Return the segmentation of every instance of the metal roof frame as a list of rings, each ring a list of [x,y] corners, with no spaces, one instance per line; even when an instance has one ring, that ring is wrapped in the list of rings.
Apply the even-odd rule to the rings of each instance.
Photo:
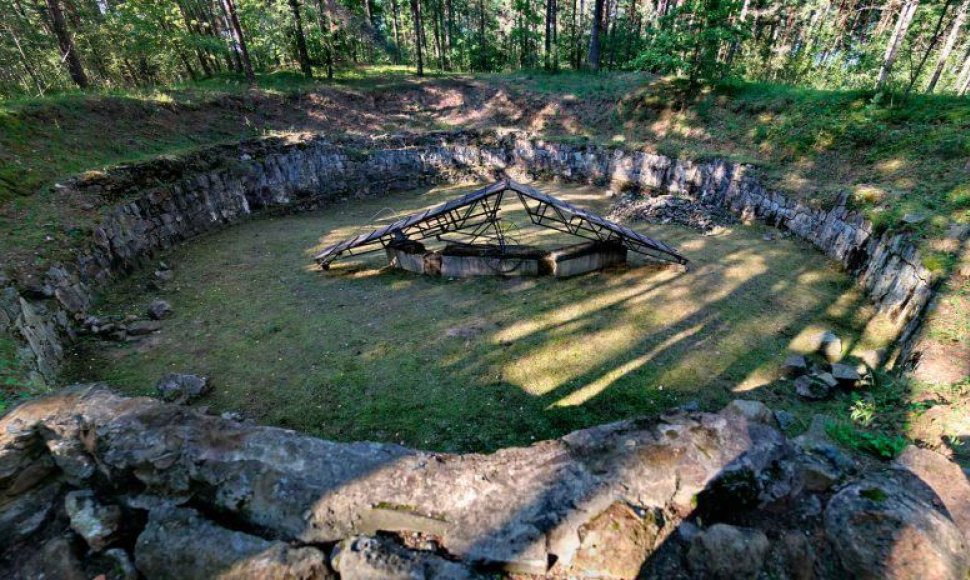
[[[506,178],[495,183],[421,212],[407,216],[380,228],[345,240],[324,249],[314,259],[326,270],[333,261],[344,255],[356,255],[382,250],[395,241],[426,239],[452,233],[469,237],[469,244],[480,238],[496,240],[504,248],[504,238],[499,226],[499,210],[506,191],[514,193],[523,205],[533,224],[571,234],[578,237],[599,242],[619,244],[631,251],[659,261],[685,264],[689,261],[671,246],[528,186]]]

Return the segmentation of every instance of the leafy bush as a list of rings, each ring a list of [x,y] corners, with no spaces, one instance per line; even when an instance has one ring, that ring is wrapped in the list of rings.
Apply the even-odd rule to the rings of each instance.
[[[826,433],[838,443],[849,448],[872,455],[881,459],[888,460],[895,458],[904,450],[908,443],[904,437],[897,435],[890,435],[879,432],[864,431],[856,428],[852,424],[843,422],[830,422],[826,427]]]

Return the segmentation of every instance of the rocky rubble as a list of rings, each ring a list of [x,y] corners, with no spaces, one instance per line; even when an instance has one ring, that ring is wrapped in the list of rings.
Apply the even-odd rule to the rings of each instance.
[[[23,403],[0,420],[0,577],[134,577],[135,571],[149,578],[425,578],[472,578],[484,575],[705,578],[818,577],[965,578],[970,568],[965,506],[970,504],[970,489],[943,457],[911,447],[896,464],[870,470],[811,437],[790,441],[779,432],[774,414],[760,403],[737,401],[716,414],[678,410],[657,418],[625,421],[573,432],[557,440],[485,454],[454,455],[419,451],[390,444],[328,442],[277,428],[249,426],[147,398],[124,398],[97,386],[76,386],[54,396]]]
[[[705,204],[686,197],[667,194],[661,195],[636,195],[626,194],[614,203],[608,218],[615,221],[645,221],[651,223],[668,224],[672,223],[682,225],[699,231],[705,234],[712,234],[722,229],[739,223],[739,219],[725,207]]]

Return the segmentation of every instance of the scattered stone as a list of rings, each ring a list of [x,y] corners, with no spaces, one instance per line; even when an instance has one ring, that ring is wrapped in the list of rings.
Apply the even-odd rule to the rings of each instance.
[[[829,398],[832,394],[833,387],[819,379],[818,376],[810,376],[806,375],[798,377],[795,381],[795,386],[796,394],[802,398],[808,400],[823,400]]]
[[[195,510],[183,508],[169,508],[152,511],[144,530],[138,538],[135,549],[135,560],[138,570],[147,578],[171,579],[200,578],[280,578],[309,580],[333,577],[322,552],[312,547],[293,548],[282,542],[268,540],[252,535],[223,528],[201,517]]]
[[[926,216],[922,214],[916,213],[907,213],[902,217],[902,222],[907,225],[917,225],[924,222],[926,220]]]
[[[99,552],[111,544],[117,537],[122,521],[122,511],[120,507],[115,505],[105,505],[99,502],[92,491],[88,490],[69,492],[65,499],[65,508],[70,520],[71,528],[82,537],[93,551]]]
[[[837,383],[839,385],[843,387],[855,387],[859,385],[862,379],[860,375],[854,367],[850,365],[838,363],[833,363],[832,368],[831,375]]]
[[[760,530],[737,527],[721,523],[715,524],[696,536],[692,541],[687,556],[687,563],[692,572],[700,577],[722,579],[757,578],[764,565],[765,557],[770,546],[767,537]]]
[[[240,422],[244,421],[244,417],[241,413],[230,411],[226,411],[221,414],[220,417],[225,420],[230,421]]]
[[[806,374],[808,372],[809,366],[805,357],[801,355],[791,355],[787,357],[782,366],[782,372],[786,377],[793,378]]]
[[[398,580],[409,580],[423,578],[444,578],[452,580],[469,579],[477,577],[469,569],[458,563],[447,560],[432,553],[413,551],[409,550],[387,538],[363,536],[358,536],[341,541],[334,549],[331,558],[332,565],[342,580],[369,580],[373,579]]]
[[[665,224],[674,223],[686,226],[706,234],[712,234],[724,227],[739,223],[738,218],[724,206],[707,204],[684,197],[667,194],[646,196],[634,193],[625,195],[616,201],[611,209],[609,219],[616,221],[642,221]]]
[[[775,418],[779,426],[783,431],[787,431],[796,424],[796,417],[789,412],[784,410],[776,410],[774,412]]]
[[[131,323],[126,326],[127,335],[134,336],[144,336],[161,330],[162,326],[160,322],[156,320],[143,320]]]
[[[829,372],[821,372],[813,375],[813,378],[820,382],[824,383],[829,389],[833,389],[838,386],[838,382],[834,376]]]
[[[155,270],[154,275],[155,279],[161,282],[171,282],[174,278],[174,272],[171,270],[164,269],[166,270]]]
[[[167,402],[172,402],[183,404],[191,402],[203,396],[211,390],[211,386],[207,377],[190,374],[171,373],[164,376],[156,385],[156,392],[161,399]]]
[[[768,407],[759,401],[742,400],[738,399],[731,402],[722,412],[728,415],[736,414],[742,416],[748,421],[754,423],[758,423],[772,427],[778,427],[773,413]]]
[[[150,318],[154,320],[161,320],[171,315],[173,311],[172,307],[166,300],[156,299],[148,307],[147,312]]]
[[[824,356],[830,362],[836,362],[840,360],[842,356],[842,341],[837,335],[830,331],[825,331],[820,338],[818,352]]]
[[[843,488],[830,501],[824,512],[824,530],[840,562],[852,577],[871,578],[943,579],[964,580],[970,570],[970,550],[962,533],[952,520],[935,507],[935,494],[915,476],[906,472],[888,473],[883,472],[870,475]]]
[[[769,242],[775,240],[775,236],[771,233],[767,233],[762,236],[763,241]]]

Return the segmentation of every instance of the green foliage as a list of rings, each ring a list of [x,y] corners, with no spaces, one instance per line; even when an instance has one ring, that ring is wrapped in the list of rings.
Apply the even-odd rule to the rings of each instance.
[[[827,424],[826,433],[836,442],[846,447],[869,454],[881,459],[888,460],[895,458],[904,450],[908,443],[905,437],[877,432],[861,430],[848,423],[833,421]]]
[[[729,54],[734,46],[742,41],[745,31],[732,23],[740,9],[740,4],[733,0],[687,0],[668,11],[648,34],[645,48],[632,63],[636,68],[662,74],[680,74],[687,77],[692,93],[701,85],[721,81],[730,69],[730,64],[723,55]]]

